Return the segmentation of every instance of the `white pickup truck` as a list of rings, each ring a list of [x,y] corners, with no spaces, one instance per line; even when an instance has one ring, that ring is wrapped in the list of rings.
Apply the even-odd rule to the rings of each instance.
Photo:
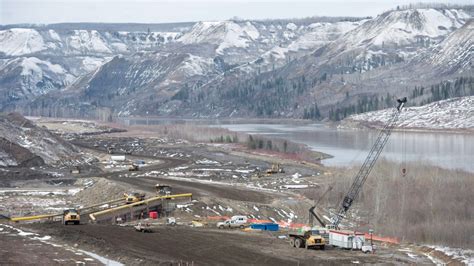
[[[138,223],[138,224],[134,226],[134,227],[137,232],[150,233],[152,232],[152,228],[151,228],[150,224],[146,223]]]
[[[217,226],[219,229],[230,228],[236,228],[245,229],[243,228],[247,227],[247,217],[245,216],[233,216],[232,218],[227,220],[223,222],[219,222],[218,221]]]

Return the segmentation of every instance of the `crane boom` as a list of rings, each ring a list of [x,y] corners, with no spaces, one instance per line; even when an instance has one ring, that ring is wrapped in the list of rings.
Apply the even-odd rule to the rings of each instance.
[[[335,228],[339,228],[340,223],[350,208],[353,202],[359,193],[367,178],[375,164],[380,154],[388,140],[397,121],[404,105],[407,101],[406,96],[402,99],[397,99],[398,105],[394,110],[392,114],[391,114],[388,122],[380,132],[376,140],[363,164],[355,177],[353,182],[347,194],[343,199],[337,212],[332,216],[331,221],[331,225]]]

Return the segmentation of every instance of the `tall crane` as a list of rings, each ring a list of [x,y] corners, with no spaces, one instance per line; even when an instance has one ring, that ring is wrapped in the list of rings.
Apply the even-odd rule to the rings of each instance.
[[[338,210],[331,218],[331,227],[338,228],[340,223],[347,213],[364,184],[367,178],[374,166],[379,156],[388,140],[404,106],[407,101],[406,97],[397,100],[398,104],[391,114],[388,122],[380,132],[366,159],[355,177],[353,182],[348,192],[341,202]]]

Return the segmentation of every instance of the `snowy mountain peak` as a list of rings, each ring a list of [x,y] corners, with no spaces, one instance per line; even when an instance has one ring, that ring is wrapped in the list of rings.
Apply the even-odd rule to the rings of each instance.
[[[222,53],[225,49],[234,47],[239,48],[245,48],[249,46],[249,43],[259,38],[260,34],[256,27],[250,22],[238,23],[231,21],[221,21],[217,22],[199,22],[195,24],[191,30],[183,35],[179,40],[180,41],[186,44],[205,43],[215,44],[219,47],[215,50],[219,53]]]
[[[353,40],[355,44],[364,45],[370,44],[376,46],[394,46],[407,45],[415,42],[422,37],[435,38],[441,36],[445,36],[453,30],[461,27],[470,16],[461,10],[449,9],[410,9],[406,10],[397,10],[384,13],[374,19],[367,22],[357,30],[353,32]]]
[[[39,32],[33,29],[19,28],[14,28],[6,30],[0,31],[0,53],[3,53],[7,55],[16,56],[25,54],[29,54],[44,50],[47,48],[42,37]]]

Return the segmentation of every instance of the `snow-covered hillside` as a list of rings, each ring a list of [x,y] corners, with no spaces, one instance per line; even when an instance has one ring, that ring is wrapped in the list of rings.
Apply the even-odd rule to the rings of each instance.
[[[313,23],[303,28],[299,28],[298,31],[303,32],[300,36],[288,43],[286,46],[278,45],[266,52],[261,57],[265,63],[279,66],[283,64],[288,57],[294,59],[306,51],[313,51],[336,40],[346,33],[356,28],[365,22],[365,20],[350,22],[349,21],[332,23]],[[295,30],[295,28],[289,27]]]
[[[418,42],[424,37],[433,38],[445,35],[457,28],[461,27],[470,16],[461,10],[451,10],[447,9],[443,10],[433,9],[409,9],[407,10],[387,12],[367,22],[361,27],[350,33],[350,38],[348,38],[352,45],[377,46],[403,46]]]
[[[59,89],[64,87],[71,83],[75,78],[75,76],[71,75],[64,67],[58,64],[54,64],[47,60],[42,60],[36,57],[19,57],[6,61],[5,65],[0,66],[0,83],[3,87],[8,89],[8,97],[12,100],[31,98],[48,93],[50,91]],[[30,88],[36,88],[33,90]]]
[[[231,48],[231,47],[246,48],[250,45],[250,42],[255,41],[260,36],[259,32],[254,25],[250,22],[240,25],[232,21],[222,21],[220,22],[199,22],[192,28],[190,32],[185,33],[179,40],[180,41],[187,44],[206,43],[214,44],[218,46],[216,50],[218,53],[222,53],[224,49]]]
[[[139,115],[145,112],[170,115],[179,115],[184,112],[191,116],[263,115],[307,118],[317,103],[321,116],[328,117],[331,110],[346,114],[386,107],[379,104],[382,95],[398,93],[403,89],[408,92],[415,86],[431,86],[445,81],[471,77],[473,64],[472,23],[468,9],[436,8],[412,8],[388,11],[374,18],[316,18],[255,21],[240,20],[188,23],[184,25],[160,25],[150,26],[95,24],[49,25],[20,28],[0,27],[0,102],[0,110],[26,110],[28,115],[74,115],[86,116],[96,112],[103,114]],[[378,106],[362,109],[357,107],[361,98],[373,100]]]
[[[37,30],[31,29],[16,28],[12,29],[0,31],[0,52],[12,56],[16,56],[38,52],[46,49],[47,47],[42,36],[41,36]]]
[[[474,130],[474,96],[449,99],[437,102],[418,107],[409,107],[404,109],[400,117],[396,127],[400,128],[415,129],[457,130],[465,129],[468,130]],[[379,126],[387,123],[389,118],[395,109],[386,109],[383,110],[355,115],[348,117],[344,122],[346,123],[357,122],[363,125],[374,126]]]
[[[402,61],[408,61],[414,58],[428,49],[437,45],[452,32],[462,27],[471,17],[462,10],[456,9],[409,9],[390,11],[382,14],[373,19],[368,20],[360,26],[348,32],[324,52],[321,56],[324,57],[323,64],[326,60],[334,64],[340,64],[339,68],[344,72],[350,72],[355,71],[364,72],[381,66],[393,64]]]
[[[467,74],[472,73],[474,65],[474,20],[470,20],[462,27],[448,36],[448,37],[435,48],[435,52],[432,54],[431,59],[432,64],[438,66],[443,71],[453,71],[459,69],[461,73],[467,72]]]
[[[83,159],[78,149],[47,130],[39,127],[30,121],[20,115],[15,113],[9,114],[0,114],[0,166],[13,166],[25,164],[29,166],[35,165],[40,165],[44,162],[48,164],[63,163],[58,161],[64,160],[68,161],[72,159],[77,159],[79,163]],[[39,161],[37,157],[41,158]]]
[[[328,43],[335,40],[347,32],[362,24],[363,20],[355,21],[300,23],[290,23],[251,21],[232,21],[202,22],[196,23],[190,31],[183,34],[177,41],[187,44],[210,44],[214,45],[216,54],[225,57],[228,64],[239,64],[256,61],[261,71],[266,69],[264,65],[271,65],[270,69],[276,66],[280,66],[285,63],[287,58],[295,59]],[[246,67],[246,71],[251,71],[254,67]]]
[[[34,54],[40,52],[44,54],[69,55],[109,55],[123,53],[128,53],[160,46],[173,41],[180,36],[181,32],[115,32],[91,30],[81,30],[63,31],[59,32],[52,29],[13,28],[0,31],[0,53],[4,53],[7,56],[18,56]]]

